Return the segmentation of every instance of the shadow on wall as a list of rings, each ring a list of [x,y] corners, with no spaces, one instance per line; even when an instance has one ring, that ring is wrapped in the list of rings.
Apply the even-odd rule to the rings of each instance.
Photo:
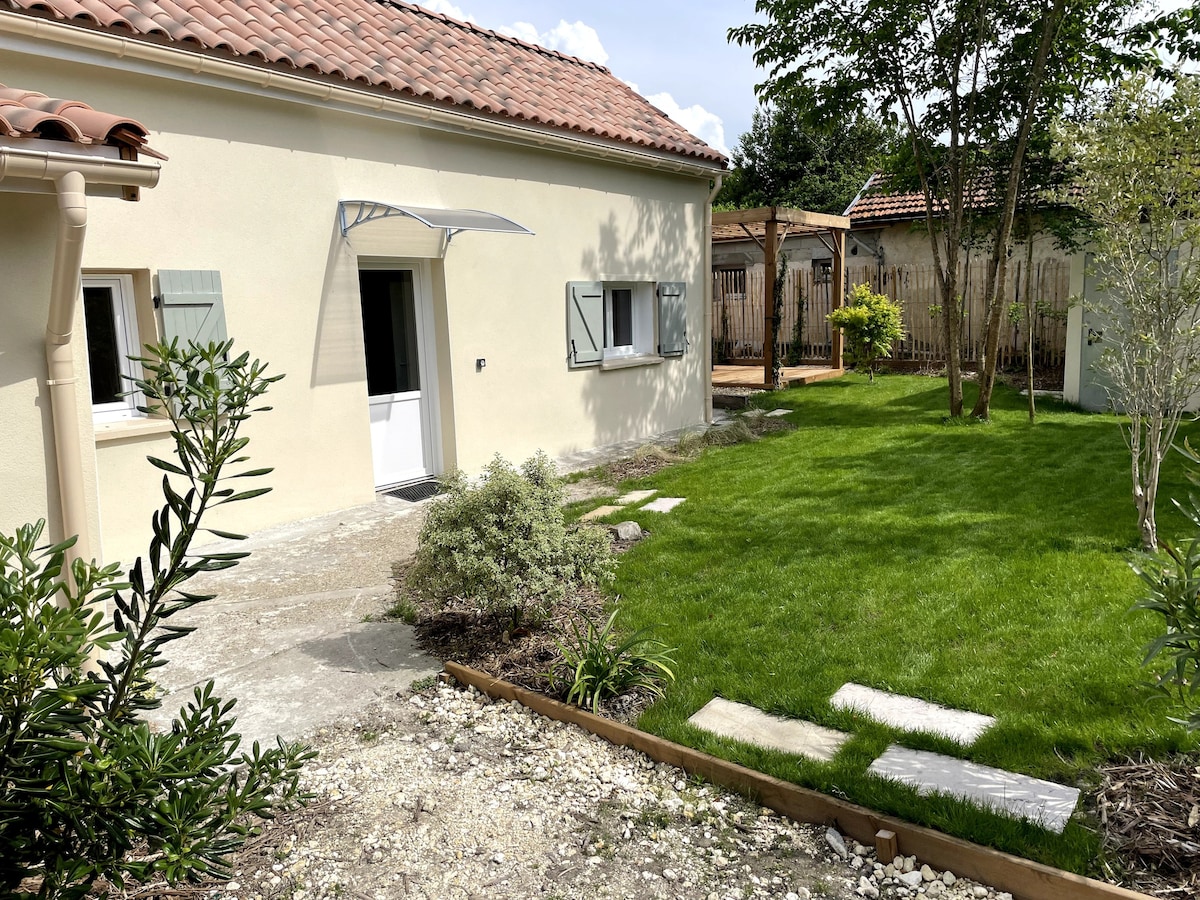
[[[571,371],[570,375],[584,380],[582,398],[588,417],[592,420],[597,446],[642,438],[702,423],[705,419],[707,366],[703,340],[704,278],[704,214],[707,191],[704,183],[696,183],[693,202],[683,203],[678,191],[662,200],[636,198],[627,221],[621,223],[613,212],[600,226],[594,249],[585,250],[580,260],[581,278],[598,280],[628,278],[656,281],[678,281],[687,283],[687,334],[689,343],[683,356],[668,358],[658,365],[603,371],[591,367]]]

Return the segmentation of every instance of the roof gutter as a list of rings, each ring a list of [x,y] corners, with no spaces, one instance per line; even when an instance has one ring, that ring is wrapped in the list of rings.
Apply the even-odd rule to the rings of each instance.
[[[452,109],[445,109],[376,90],[348,87],[290,73],[266,66],[231,60],[135,38],[131,38],[16,12],[0,10],[0,33],[66,45],[127,61],[132,60],[161,65],[185,74],[174,76],[195,84],[196,76],[211,76],[303,102],[318,104],[338,103],[355,111],[459,133],[481,133],[498,140],[641,166],[696,177],[710,178],[725,169],[719,162],[691,162],[671,153],[646,151],[569,136],[557,130],[507,121],[500,121]],[[44,53],[44,46],[30,51]]]
[[[59,215],[45,343],[49,391],[63,531],[62,537],[77,536],[76,544],[67,551],[68,565],[75,559],[93,560],[95,539],[90,529],[83,473],[82,448],[76,387],[78,383],[72,341],[81,290],[82,253],[88,218],[87,183],[152,188],[159,178],[158,164],[0,146],[0,183],[6,178],[52,181],[57,195]]]
[[[712,273],[713,251],[712,231],[713,201],[722,188],[723,175],[717,173],[711,182],[705,210],[705,219],[703,243],[704,249],[704,271],[703,276],[705,280],[704,327],[701,339],[705,348],[704,355],[706,363],[705,423],[711,425],[713,421],[712,346],[713,320],[713,277]]]

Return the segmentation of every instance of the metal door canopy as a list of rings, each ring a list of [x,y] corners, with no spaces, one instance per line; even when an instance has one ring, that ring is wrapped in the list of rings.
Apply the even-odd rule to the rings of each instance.
[[[468,209],[439,209],[414,206],[389,204],[375,201],[339,200],[338,209],[341,232],[344,238],[353,228],[369,222],[398,217],[412,218],[430,228],[444,230],[448,241],[455,235],[464,231],[477,231],[533,235],[532,231],[508,219],[493,213]]]

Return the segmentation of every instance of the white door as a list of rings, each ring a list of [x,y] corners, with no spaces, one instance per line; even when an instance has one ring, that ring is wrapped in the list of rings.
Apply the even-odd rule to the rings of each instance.
[[[360,290],[369,400],[374,479],[377,488],[434,475],[432,445],[432,391],[425,385],[426,373],[433,370],[426,361],[425,318],[417,270],[412,268],[359,270]]]

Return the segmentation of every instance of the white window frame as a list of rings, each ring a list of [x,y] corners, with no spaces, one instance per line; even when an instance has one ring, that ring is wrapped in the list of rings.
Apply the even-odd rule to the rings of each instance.
[[[107,275],[85,275],[82,279],[82,287],[108,288],[112,291],[114,321],[121,380],[131,391],[112,403],[92,403],[93,421],[102,422],[145,417],[136,407],[145,405],[144,395],[139,391],[133,390],[133,380],[142,376],[139,366],[128,358],[130,354],[137,353],[141,346],[138,335],[136,302],[132,276],[124,274]]]
[[[657,354],[657,346],[655,338],[655,307],[654,284],[649,282],[617,281],[607,282],[603,283],[604,303],[604,343],[603,356],[604,360],[652,356]],[[615,346],[613,326],[613,292],[619,290],[631,290],[632,344]]]

